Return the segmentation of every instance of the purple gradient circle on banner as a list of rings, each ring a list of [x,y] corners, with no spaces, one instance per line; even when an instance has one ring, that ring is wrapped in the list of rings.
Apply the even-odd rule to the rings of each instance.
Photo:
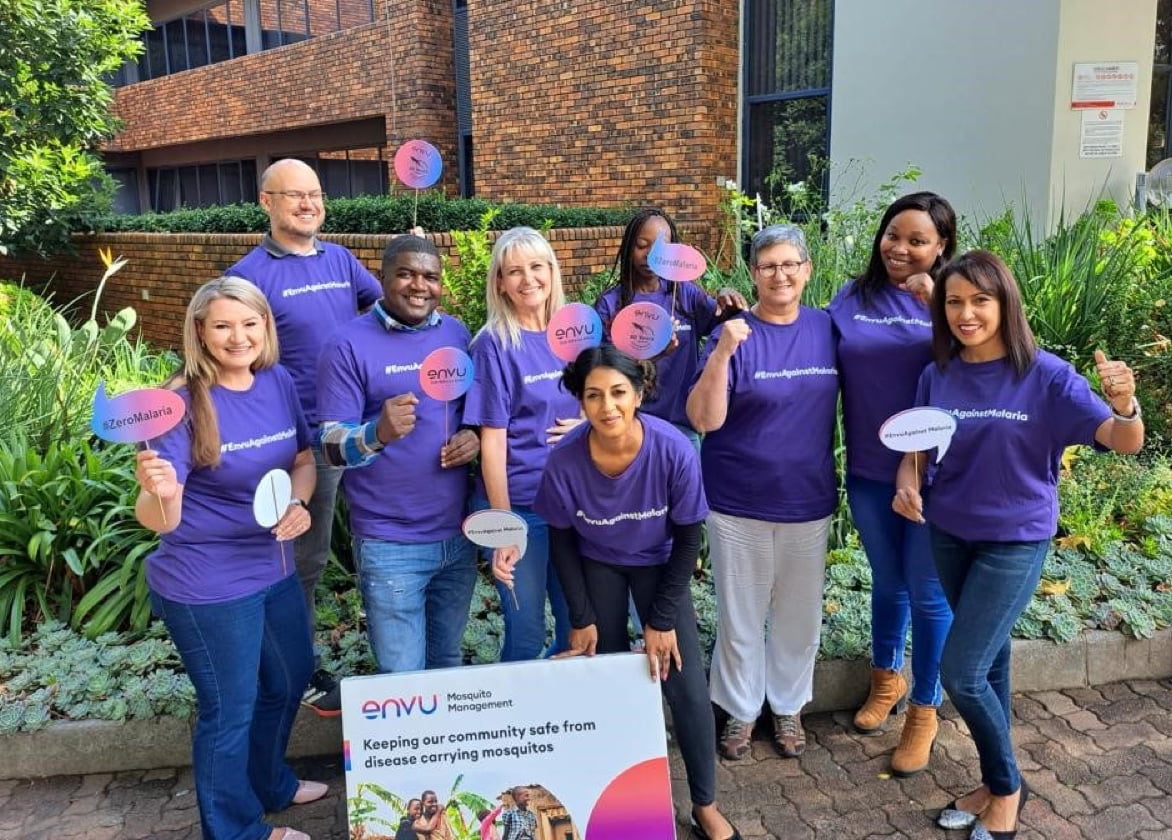
[[[139,443],[161,436],[178,424],[185,414],[186,404],[176,392],[166,389],[139,389],[123,393],[113,398],[107,398],[104,382],[100,382],[94,396],[91,429],[99,438],[115,443]]]
[[[610,782],[596,801],[588,820],[585,836],[591,840],[628,840],[633,837],[642,840],[673,840],[675,823],[669,778],[670,774],[667,758],[653,758],[632,766],[621,773]]]
[[[567,363],[572,363],[584,349],[595,347],[601,344],[603,336],[603,329],[600,317],[593,308],[583,303],[571,303],[564,306],[553,315],[547,328],[547,339],[550,347],[555,356]]]
[[[669,345],[673,331],[673,327],[671,317],[668,312],[656,304],[648,302],[637,302],[629,305],[621,310],[613,320],[610,332],[612,341],[619,350],[636,359],[643,360],[651,358],[662,352]]]
[[[442,158],[437,148],[426,141],[417,139],[408,141],[398,148],[394,156],[394,170],[399,180],[407,186],[417,189],[423,189],[431,186],[438,181],[442,172]]]
[[[647,258],[648,267],[658,276],[673,282],[688,282],[696,280],[702,276],[706,269],[706,259],[701,252],[690,246],[677,243],[667,243],[662,236],[657,238],[650,251]]]
[[[473,363],[468,354],[456,347],[449,346],[439,348],[433,351],[423,360],[420,370],[420,386],[427,396],[440,401],[448,401],[456,399],[466,393],[472,383],[474,372]]]

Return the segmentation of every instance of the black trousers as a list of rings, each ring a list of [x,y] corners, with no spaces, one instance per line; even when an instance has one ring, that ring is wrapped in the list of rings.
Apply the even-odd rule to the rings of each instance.
[[[690,593],[686,591],[678,602],[675,630],[683,667],[682,672],[672,665],[667,680],[662,683],[662,690],[671,710],[674,730],[685,766],[692,804],[702,806],[713,803],[716,797],[715,764],[715,724],[702,662],[696,617]],[[628,625],[628,592],[632,598],[641,621],[646,624],[664,566],[639,567],[611,565],[584,559],[582,565],[588,594],[595,612],[598,635],[597,653],[615,653],[629,650]]]

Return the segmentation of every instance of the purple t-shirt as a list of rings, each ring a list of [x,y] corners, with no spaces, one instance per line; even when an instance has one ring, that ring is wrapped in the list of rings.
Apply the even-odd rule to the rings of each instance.
[[[642,402],[642,411],[678,424],[690,426],[686,413],[687,392],[697,372],[701,340],[709,334],[715,325],[716,301],[694,282],[676,283],[661,279],[659,288],[651,293],[635,293],[631,302],[649,302],[657,304],[670,314],[673,310],[672,295],[675,286],[675,319],[680,322],[675,334],[680,344],[675,351],[656,360],[656,393]],[[619,311],[620,289],[615,287],[602,294],[594,305],[608,333],[612,321]]]
[[[751,335],[737,349],[729,364],[727,417],[723,427],[704,435],[701,450],[705,489],[712,509],[728,515],[773,522],[807,522],[830,515],[836,507],[837,495],[833,448],[838,379],[830,318],[825,312],[801,306],[797,320],[789,324],[771,324],[748,312],[742,316],[750,325]],[[705,363],[717,345],[723,327],[717,327],[708,343]]]
[[[942,461],[929,469],[924,515],[933,525],[963,540],[1036,541],[1049,539],[1056,531],[1058,515],[1057,485],[1062,451],[1069,445],[1094,443],[1095,432],[1112,412],[1071,365],[1046,351],[1038,351],[1036,360],[1019,380],[1007,359],[971,364],[955,357],[942,372],[934,363],[924,370],[919,380],[915,404],[944,408],[957,418],[957,430]]]
[[[534,511],[553,527],[574,529],[578,535],[581,556],[611,565],[646,566],[665,564],[671,555],[673,525],[689,525],[703,521],[708,514],[698,458],[691,443],[675,427],[657,417],[639,413],[644,431],[644,441],[633,462],[617,477],[606,476],[594,465],[589,452],[588,437],[591,426],[585,422],[570,432],[550,454],[534,504]]]
[[[313,429],[317,427],[316,386],[317,361],[323,346],[336,329],[354,319],[360,311],[372,305],[382,297],[381,287],[368,270],[345,248],[332,243],[318,241],[318,252],[307,256],[288,254],[279,257],[266,248],[267,240],[225,271],[227,275],[243,277],[259,287],[266,296],[273,311],[279,342],[281,363],[293,376],[307,421]]]
[[[310,436],[291,375],[280,366],[257,371],[251,388],[238,392],[215,385],[210,391],[217,418],[221,442],[221,463],[216,468],[192,467],[191,426],[187,420],[151,443],[162,458],[172,463],[183,490],[181,522],[173,531],[162,535],[158,549],[147,558],[147,579],[151,589],[169,600],[195,604],[223,602],[251,595],[295,573],[293,542],[285,542],[283,560],[280,546],[270,530],[257,523],[252,512],[256,485],[268,471],[279,468],[290,472],[297,454],[310,446]],[[187,388],[177,390],[188,403]]]
[[[424,543],[448,539],[459,534],[468,492],[467,467],[440,468],[440,451],[445,442],[445,426],[449,438],[459,430],[464,398],[442,403],[423,394],[420,384],[420,367],[429,352],[449,345],[467,351],[470,333],[455,317],[443,316],[436,326],[415,331],[388,330],[372,311],[354,320],[335,335],[323,350],[319,366],[318,405],[321,422],[365,423],[377,419],[387,398],[411,392],[417,396],[416,426],[406,437],[388,444],[371,464],[345,470],[341,484],[349,505],[351,529],[355,537],[401,543]]]
[[[580,416],[579,402],[561,386],[564,364],[551,350],[544,332],[521,330],[521,347],[504,346],[496,334],[485,330],[473,341],[471,354],[475,365],[476,378],[466,397],[464,412],[464,423],[506,430],[507,452],[506,467],[510,501],[514,505],[531,506],[550,450],[546,431],[559,419],[568,419]]]
[[[827,308],[835,328],[842,393],[846,444],[847,474],[861,478],[893,484],[901,455],[884,446],[878,436],[879,428],[890,416],[913,406],[919,374],[932,359],[931,342],[931,319],[928,307],[909,293],[887,283],[873,295],[869,306],[864,307],[862,296],[850,292],[856,285],[853,281],[842,288]]]

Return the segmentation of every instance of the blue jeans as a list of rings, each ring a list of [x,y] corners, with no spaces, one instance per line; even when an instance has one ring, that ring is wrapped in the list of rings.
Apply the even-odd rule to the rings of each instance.
[[[395,543],[381,540],[355,539],[355,552],[361,592],[366,612],[368,636],[380,671],[386,673],[460,666],[463,661],[461,642],[467,622],[476,573],[474,547],[462,534],[445,540],[425,543]]]
[[[500,657],[502,662],[523,661],[557,654],[569,649],[569,632],[571,628],[568,608],[560,583],[550,560],[548,526],[531,508],[514,505],[511,510],[526,521],[528,528],[526,551],[514,569],[514,594],[499,581],[495,583],[500,599],[505,631]],[[555,633],[552,645],[546,649],[545,603],[547,595],[555,623]],[[491,563],[492,549],[486,549]]]
[[[293,574],[254,595],[222,603],[185,604],[151,593],[152,609],[166,624],[197,695],[198,714],[193,737],[193,771],[204,840],[266,840],[272,830],[261,821],[266,811],[278,811],[290,806],[298,781],[283,759],[302,693],[312,672],[313,660],[306,614],[297,575]]]
[[[945,644],[941,662],[941,678],[949,696],[969,728],[979,755],[982,781],[995,796],[1008,796],[1018,790],[1021,781],[1011,742],[1010,631],[1028,604],[1039,582],[1050,540],[1021,542],[966,541],[931,526],[932,545],[941,584],[954,612],[953,626]]]
[[[913,685],[910,697],[912,704],[938,707],[943,697],[939,675],[940,656],[952,622],[952,612],[938,579],[927,526],[913,523],[892,511],[891,504],[895,491],[894,484],[847,476],[846,483],[850,508],[872,571],[871,621],[872,641],[872,663],[875,668],[898,670],[902,668],[909,620],[911,625],[913,649],[912,665]]]

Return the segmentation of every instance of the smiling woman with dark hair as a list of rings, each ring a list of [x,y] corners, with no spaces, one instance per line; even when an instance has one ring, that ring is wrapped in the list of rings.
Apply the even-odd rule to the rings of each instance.
[[[922,371],[915,404],[943,409],[958,420],[946,457],[929,469],[930,453],[908,453],[899,464],[893,511],[918,524],[927,520],[937,573],[955,616],[940,659],[943,684],[972,735],[980,760],[981,786],[948,806],[937,821],[951,829],[973,823],[972,840],[1008,840],[1014,837],[1029,790],[1017,767],[1011,739],[1010,632],[1033,595],[1057,525],[1060,460],[1065,447],[1081,444],[1132,454],[1141,448],[1144,436],[1131,369],[1096,350],[1096,365],[1106,403],[1070,364],[1036,347],[1013,275],[998,257],[987,251],[971,251],[945,266],[932,304],[934,363]]]
[[[851,513],[871,568],[871,668],[869,696],[853,718],[854,729],[863,734],[882,734],[890,714],[910,700],[899,743],[892,754],[891,769],[896,776],[909,776],[927,767],[937,732],[937,708],[943,699],[938,670],[940,654],[952,615],[937,578],[926,529],[899,517],[889,508],[900,454],[886,448],[879,439],[879,428],[890,416],[913,406],[917,378],[932,356],[929,306],[936,278],[956,247],[956,215],[947,200],[932,192],[918,192],[899,197],[886,210],[878,226],[866,271],[843,287],[827,308],[833,322],[841,381],[846,452],[846,486]],[[911,688],[902,676],[909,625],[912,635]]]
[[[628,651],[628,599],[632,599],[643,624],[651,678],[660,682],[672,711],[673,727],[687,772],[694,830],[702,840],[729,840],[740,835],[716,807],[715,759],[711,746],[715,736],[689,583],[698,556],[701,524],[707,512],[697,453],[685,437],[668,422],[640,411],[652,366],[627,357],[611,345],[585,350],[565,370],[563,384],[580,402],[588,422],[572,430],[550,454],[533,507],[549,523],[552,555],[571,612],[570,655]]]

